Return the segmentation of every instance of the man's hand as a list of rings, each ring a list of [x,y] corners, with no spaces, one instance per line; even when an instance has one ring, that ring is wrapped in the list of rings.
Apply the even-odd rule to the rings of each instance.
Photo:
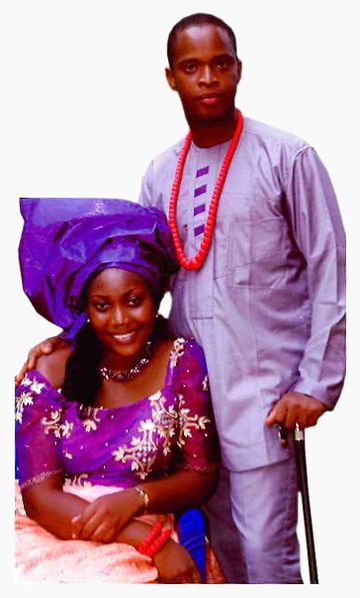
[[[289,430],[294,430],[296,422],[302,430],[303,429],[316,425],[319,418],[327,409],[325,405],[317,399],[298,392],[290,392],[283,395],[277,403],[273,407],[265,422],[268,426],[272,426],[278,424]]]
[[[35,367],[37,361],[41,356],[50,354],[54,351],[58,349],[64,348],[68,346],[69,342],[62,339],[58,336],[54,336],[56,337],[51,337],[43,341],[34,347],[30,350],[26,361],[19,372],[15,377],[15,384],[18,385],[24,377],[27,372]]]

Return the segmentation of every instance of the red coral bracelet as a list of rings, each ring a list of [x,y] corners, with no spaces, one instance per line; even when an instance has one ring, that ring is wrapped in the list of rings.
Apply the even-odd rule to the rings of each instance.
[[[160,549],[167,540],[171,534],[172,529],[168,528],[164,530],[163,530],[161,534],[154,541],[150,546],[147,551],[146,554],[151,557],[153,557]]]
[[[162,526],[160,522],[153,525],[149,533],[143,541],[137,548],[138,552],[147,556],[151,557],[158,552],[163,545],[170,536],[172,532],[171,528],[168,528],[162,531]]]
[[[147,551],[150,546],[158,535],[160,534],[162,530],[162,526],[160,522],[156,522],[151,528],[148,534],[143,541],[137,548],[138,552],[142,553],[143,554],[147,554]]]

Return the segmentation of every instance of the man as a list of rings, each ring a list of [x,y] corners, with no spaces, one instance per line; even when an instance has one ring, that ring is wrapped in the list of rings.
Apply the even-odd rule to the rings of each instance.
[[[297,422],[302,429],[314,425],[324,412],[333,408],[341,391],[344,375],[344,233],[334,192],[327,173],[315,152],[307,143],[291,135],[246,118],[237,117],[235,95],[241,76],[241,63],[237,56],[235,35],[229,26],[213,15],[193,14],[179,21],[169,34],[167,80],[170,88],[178,93],[193,139],[182,141],[154,159],[145,174],[139,199],[142,204],[163,209],[170,218],[178,254],[184,266],[173,282],[170,321],[176,333],[195,337],[204,349],[208,365],[210,385],[225,469],[223,479],[209,509],[212,538],[229,582],[256,583],[301,583],[298,542],[296,535],[297,505],[297,484],[292,445],[285,449],[279,443],[276,423],[292,431]],[[227,483],[230,479],[231,511],[237,528],[242,557],[240,566],[224,522],[225,512],[229,512]],[[223,160],[231,139],[235,149],[231,159]]]
[[[173,282],[170,320],[176,334],[195,337],[205,350],[216,422],[220,438],[224,471],[216,494],[207,506],[212,542],[229,583],[301,583],[297,534],[297,482],[292,442],[284,449],[278,439],[277,424],[292,430],[297,422],[303,428],[315,425],[322,414],[334,407],[341,391],[344,375],[344,233],[334,192],[327,173],[314,150],[298,138],[242,116],[235,108],[235,96],[241,76],[241,63],[237,56],[235,35],[227,24],[212,15],[196,14],[183,18],[169,34],[167,80],[171,88],[179,94],[192,137],[177,144],[153,160],[144,177],[139,200],[143,205],[154,205],[169,215],[178,255],[184,265]],[[236,537],[232,528],[231,515],[236,526]],[[52,350],[43,343],[42,351]]]

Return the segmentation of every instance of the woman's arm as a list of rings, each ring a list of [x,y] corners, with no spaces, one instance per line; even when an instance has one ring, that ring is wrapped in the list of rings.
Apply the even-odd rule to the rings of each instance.
[[[27,515],[45,529],[63,540],[69,540],[74,539],[74,528],[72,522],[73,518],[79,515],[86,506],[91,505],[87,501],[77,496],[62,490],[62,475],[56,475],[41,483],[32,485],[22,491],[23,501]],[[159,573],[159,583],[196,583],[200,582],[199,573],[190,556],[184,548],[169,538],[154,556],[154,563]],[[111,541],[125,543],[136,548],[144,541],[152,526],[141,521],[132,520],[110,539],[97,537],[98,542],[107,542]],[[122,492],[114,493],[121,496]]]
[[[85,507],[81,514],[74,518],[74,534],[78,539],[112,541],[132,519],[144,511],[144,503],[139,493],[133,488],[129,488],[122,491],[100,497]],[[142,484],[138,486],[146,492],[149,498],[148,513],[169,513],[192,506],[197,506],[206,500],[214,491],[217,481],[217,471],[204,472],[180,471],[160,480]]]
[[[163,479],[152,482],[139,484],[138,487],[142,488],[147,494],[149,498],[149,504],[148,511],[154,513],[161,513],[171,511],[176,511],[201,504],[207,500],[212,495],[215,490],[218,479],[218,470],[202,472],[190,471],[179,471]]]
[[[63,482],[62,475],[59,473],[40,483],[34,484],[22,490],[22,494],[23,502],[27,515],[49,532],[64,540],[74,539],[74,527],[72,521],[81,514],[86,507],[91,505],[90,502],[72,493],[63,491]],[[150,525],[137,521],[133,521],[131,525],[126,526],[123,530],[115,536],[113,540],[125,542],[133,546],[137,547],[146,536],[150,529]],[[110,541],[106,538],[103,538],[97,537],[97,541]],[[114,493],[121,496],[122,492]]]
[[[43,482],[37,483],[22,489],[22,494],[23,502],[27,515],[48,531],[60,538],[65,539],[71,539],[73,534],[72,523],[72,519],[83,511],[89,502],[75,495],[62,491],[63,478],[61,473],[53,475]]]

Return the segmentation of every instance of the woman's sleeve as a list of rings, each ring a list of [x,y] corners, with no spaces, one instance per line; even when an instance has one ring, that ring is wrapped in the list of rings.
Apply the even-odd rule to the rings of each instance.
[[[199,471],[210,471],[218,468],[220,461],[218,440],[214,422],[205,357],[203,351],[195,341],[177,339],[171,360],[174,371],[174,378],[178,400],[178,428],[177,449],[175,457],[175,468]]]
[[[57,445],[61,430],[60,419],[62,410],[57,392],[38,372],[31,370],[16,389],[15,398],[15,429],[16,451],[16,473],[21,489],[40,482],[63,470],[59,458]]]

